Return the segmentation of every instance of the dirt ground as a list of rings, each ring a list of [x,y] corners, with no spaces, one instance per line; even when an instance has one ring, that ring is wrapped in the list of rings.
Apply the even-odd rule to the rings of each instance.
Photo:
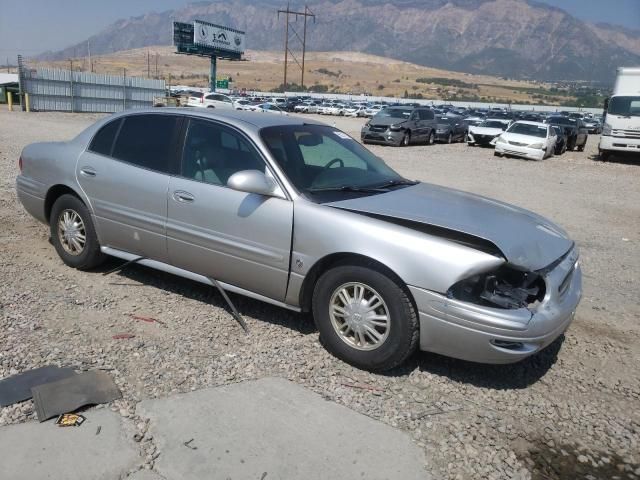
[[[125,397],[110,407],[135,424],[134,406],[142,399],[268,376],[282,376],[313,390],[334,401],[408,432],[429,458],[427,468],[441,478],[626,479],[640,478],[640,305],[640,158],[596,162],[598,136],[590,136],[585,152],[572,152],[540,162],[494,157],[491,150],[458,144],[398,148],[373,146],[372,150],[405,176],[493,197],[540,213],[565,227],[580,247],[584,277],[584,296],[568,334],[535,357],[511,366],[484,366],[419,352],[405,366],[384,375],[361,372],[331,357],[320,345],[312,319],[245,298],[234,297],[252,332],[246,337],[228,313],[220,296],[205,286],[136,266],[106,277],[101,274],[119,263],[113,260],[96,272],[78,272],[63,265],[48,242],[48,228],[26,214],[17,200],[14,187],[20,150],[30,142],[70,139],[100,116],[79,114],[0,112],[0,378],[49,363],[85,369],[100,368],[112,372]],[[0,426],[34,418],[31,402],[0,409]],[[320,117],[358,138],[363,119]],[[163,323],[149,323],[132,319],[131,313],[156,318]],[[134,338],[114,340],[119,333],[130,333]]]

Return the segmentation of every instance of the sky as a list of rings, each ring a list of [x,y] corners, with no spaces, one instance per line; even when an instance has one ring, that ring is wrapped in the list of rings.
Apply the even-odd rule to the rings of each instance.
[[[86,39],[120,18],[140,15],[153,11],[157,12],[184,6],[189,0],[0,0],[0,65],[5,65],[7,57],[13,65],[19,52],[29,57],[47,50],[58,50]],[[563,9],[581,19],[594,22],[606,22],[640,30],[640,0],[537,0]]]

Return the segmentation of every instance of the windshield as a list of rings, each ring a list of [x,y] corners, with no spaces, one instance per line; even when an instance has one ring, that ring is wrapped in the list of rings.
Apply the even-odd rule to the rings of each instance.
[[[327,190],[346,188],[357,189],[375,188],[390,182],[402,182],[403,178],[358,142],[339,130],[325,125],[281,125],[261,129],[260,135],[272,155],[296,189],[316,201],[328,201]],[[357,192],[363,194],[381,193],[385,190]],[[342,196],[346,192],[334,192]]]
[[[375,117],[387,117],[403,119],[408,119],[412,112],[412,108],[383,108]]]
[[[506,124],[502,122],[489,120],[484,122],[480,125],[481,127],[492,128],[498,128],[504,130],[506,129]]]
[[[547,127],[538,125],[519,123],[514,123],[507,131],[508,133],[519,134],[538,137],[543,138],[547,138]]]
[[[610,99],[608,110],[609,114],[624,116],[640,116],[640,96],[615,96]]]

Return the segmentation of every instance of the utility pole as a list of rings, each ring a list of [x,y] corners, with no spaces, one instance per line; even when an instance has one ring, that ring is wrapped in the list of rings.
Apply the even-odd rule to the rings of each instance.
[[[290,3],[288,3],[286,10],[278,10],[278,19],[281,13],[285,15],[285,43],[284,47],[285,51],[284,68],[284,77],[283,88],[287,88],[287,72],[289,60],[289,55],[301,69],[302,74],[301,85],[304,88],[304,69],[306,49],[306,43],[307,21],[308,17],[312,17],[315,24],[315,15],[305,4],[305,8],[303,12],[293,11],[290,8]],[[302,45],[302,61],[300,64],[293,51],[289,48],[290,34],[290,30]],[[302,39],[292,24],[292,15],[293,17],[293,21],[297,21],[299,16],[304,19],[303,34]]]
[[[155,78],[158,78],[158,57],[159,55],[156,51],[155,58]]]
[[[6,59],[6,63],[7,73],[10,73],[9,60],[8,56]]]
[[[89,64],[89,68],[90,72],[93,72],[93,66],[91,58],[90,43],[90,42],[88,39],[87,42],[88,58]]]
[[[151,52],[147,51],[147,76],[149,79],[150,75],[150,53]]]

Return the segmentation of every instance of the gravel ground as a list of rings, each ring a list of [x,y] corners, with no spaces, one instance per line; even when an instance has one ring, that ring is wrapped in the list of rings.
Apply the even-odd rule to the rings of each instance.
[[[565,336],[535,357],[511,366],[484,366],[424,353],[417,354],[403,367],[384,375],[362,372],[334,359],[320,346],[312,319],[242,297],[234,297],[252,332],[246,337],[228,312],[220,296],[210,288],[138,266],[107,276],[100,274],[119,263],[114,260],[97,272],[79,272],[63,266],[48,241],[48,229],[25,213],[16,199],[14,185],[20,148],[34,141],[70,139],[99,115],[1,112],[0,121],[0,378],[46,364],[71,365],[80,370],[100,368],[112,373],[125,397],[108,407],[120,412],[142,440],[147,425],[133,413],[136,403],[144,399],[267,376],[285,377],[352,409],[406,431],[425,452],[436,478],[640,479],[640,341],[640,309],[638,305],[640,261],[640,161],[594,162],[598,137],[590,137],[585,153],[573,152],[538,163],[494,157],[490,149],[472,148],[462,144],[402,148],[370,147],[405,176],[483,194],[534,210],[562,224],[581,247],[585,294],[574,323]],[[0,409],[0,426],[35,418],[31,401]],[[324,118],[358,138],[362,119]],[[158,453],[150,438],[140,443],[146,469],[151,468]],[[156,318],[163,323],[149,323],[133,319],[132,314]],[[134,338],[115,340],[113,335],[128,333]]]

